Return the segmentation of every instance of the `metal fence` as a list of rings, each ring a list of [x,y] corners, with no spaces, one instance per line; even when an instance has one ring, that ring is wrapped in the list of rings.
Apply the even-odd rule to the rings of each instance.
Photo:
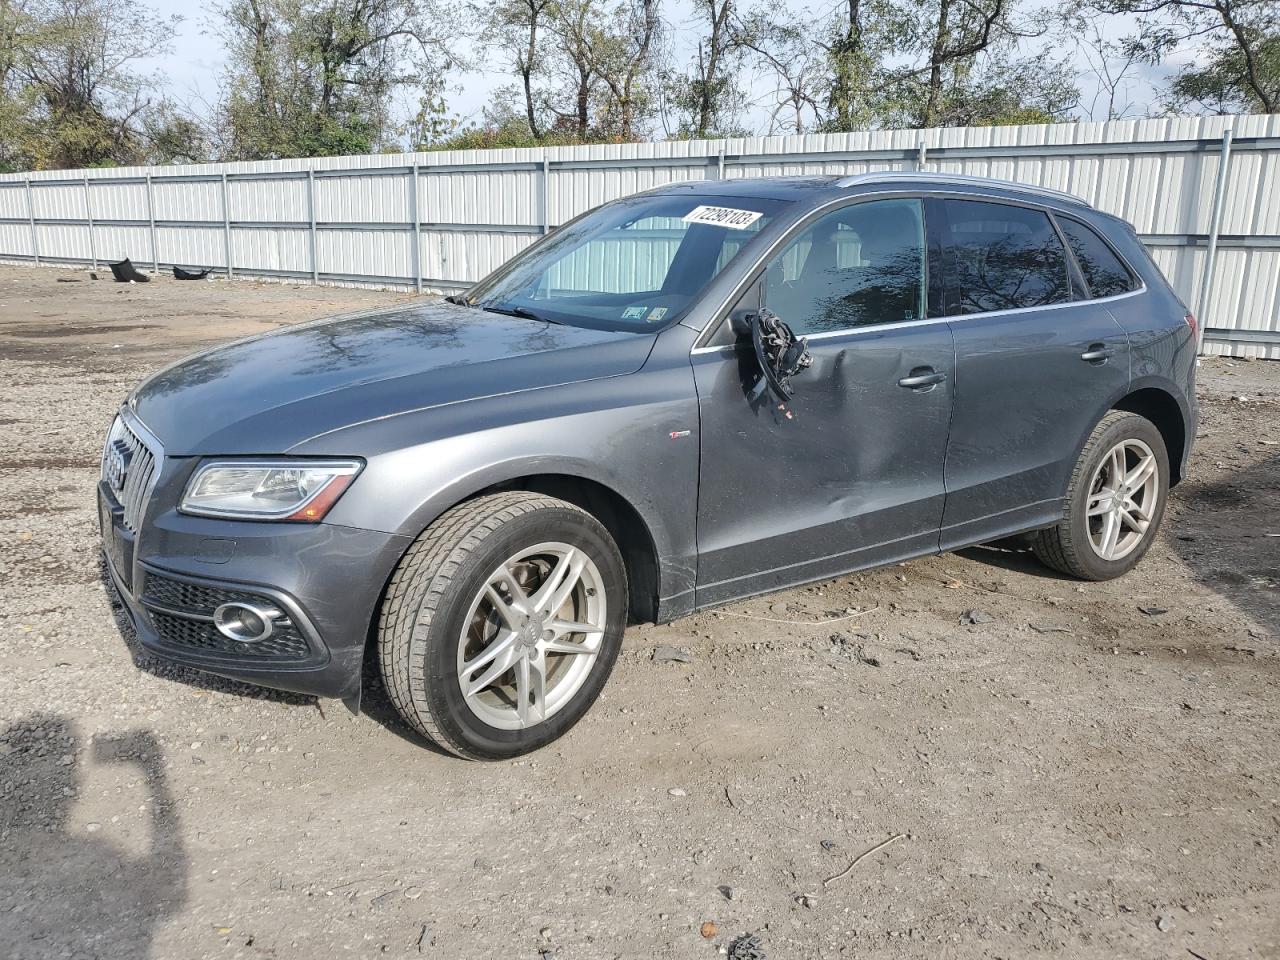
[[[142,267],[200,266],[225,274],[448,291],[469,285],[560,222],[605,201],[672,181],[798,174],[838,174],[918,169],[1011,179],[1068,191],[1133,223],[1165,273],[1207,329],[1205,352],[1280,358],[1280,116],[1241,116],[1005,127],[915,130],[560,148],[426,153],[0,175],[0,261],[42,264],[93,264],[130,257]]]

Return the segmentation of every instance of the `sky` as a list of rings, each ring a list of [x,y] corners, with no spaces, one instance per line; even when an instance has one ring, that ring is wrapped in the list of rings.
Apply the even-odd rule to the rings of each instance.
[[[182,17],[170,49],[156,54],[143,67],[160,75],[167,83],[167,89],[178,101],[196,106],[216,104],[225,57],[222,41],[215,28],[209,0],[151,0],[151,7],[159,13]],[[479,122],[483,108],[498,87],[514,82],[514,77],[499,71],[481,70],[450,78],[449,109],[466,120]],[[1128,115],[1142,116],[1156,107],[1156,90],[1179,65],[1194,58],[1194,51],[1182,51],[1160,66],[1145,66],[1134,70],[1123,94],[1133,107]],[[687,54],[692,46],[691,0],[665,0],[663,9],[676,55]],[[1095,78],[1084,72],[1077,79],[1086,106],[1099,88]],[[1124,18],[1112,18],[1103,26],[1106,37],[1117,38],[1128,31]],[[768,109],[758,106],[745,118],[747,126],[763,131]],[[813,9],[805,0],[783,0],[796,10]],[[1071,58],[1078,70],[1086,71],[1086,63],[1077,51]],[[1099,102],[1095,109],[1103,112],[1095,118],[1105,120],[1105,104]],[[768,93],[765,88],[752,91],[755,98]]]

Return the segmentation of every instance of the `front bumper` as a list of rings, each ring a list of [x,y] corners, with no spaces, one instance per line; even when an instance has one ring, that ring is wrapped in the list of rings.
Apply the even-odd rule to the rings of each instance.
[[[405,537],[332,525],[236,522],[184,516],[155,502],[136,537],[124,525],[123,510],[104,483],[97,492],[106,566],[144,648],[159,657],[216,675],[298,693],[351,700],[359,694],[364,648],[385,582],[409,543]],[[257,644],[240,644],[224,639],[211,624],[212,609],[220,602],[254,597],[268,601],[285,614],[272,638]]]

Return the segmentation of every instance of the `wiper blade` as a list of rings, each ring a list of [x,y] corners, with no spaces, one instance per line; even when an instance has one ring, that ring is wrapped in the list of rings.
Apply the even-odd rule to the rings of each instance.
[[[475,306],[465,295],[458,294],[460,295],[449,295],[444,297],[445,301],[450,303],[467,307]]]
[[[478,305],[482,310],[499,314],[518,317],[546,323],[558,323],[558,322],[521,306],[501,307],[486,305]]]

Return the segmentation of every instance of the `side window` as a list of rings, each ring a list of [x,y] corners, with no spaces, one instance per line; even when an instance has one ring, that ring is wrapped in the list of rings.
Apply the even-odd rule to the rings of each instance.
[[[1058,216],[1058,223],[1075,257],[1093,298],[1108,297],[1127,292],[1134,288],[1133,279],[1128,270],[1109,246],[1093,229],[1078,221],[1066,217]]]
[[[943,232],[943,279],[946,289],[946,314],[953,315],[1034,307],[1071,300],[1065,250],[1046,212],[993,202],[945,200],[946,223]]]
[[[924,243],[922,205],[917,199],[897,199],[857,203],[820,218],[789,244],[766,268],[764,304],[791,326],[797,335],[837,331],[862,326],[918,319],[924,317]]]

